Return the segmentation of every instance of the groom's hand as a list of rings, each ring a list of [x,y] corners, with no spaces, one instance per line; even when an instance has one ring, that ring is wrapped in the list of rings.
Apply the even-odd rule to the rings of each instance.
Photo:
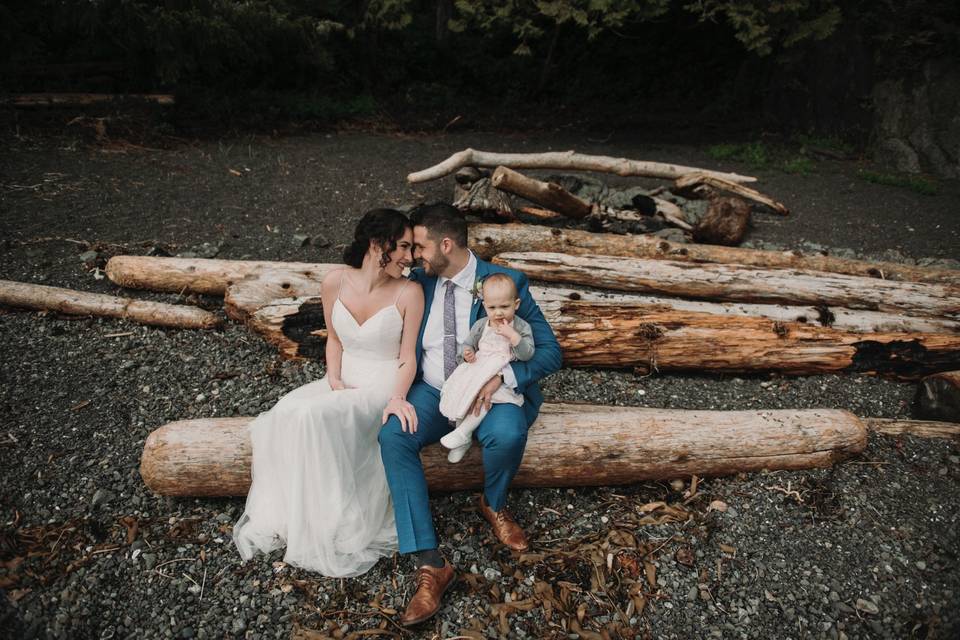
[[[501,374],[498,373],[486,383],[479,392],[475,401],[472,412],[475,416],[479,416],[482,408],[489,412],[492,404],[492,396],[501,385],[503,381]]]
[[[390,399],[382,414],[382,425],[386,423],[390,415],[396,415],[401,425],[402,431],[413,433],[417,431],[418,424],[416,411],[412,404],[399,397],[395,397]]]

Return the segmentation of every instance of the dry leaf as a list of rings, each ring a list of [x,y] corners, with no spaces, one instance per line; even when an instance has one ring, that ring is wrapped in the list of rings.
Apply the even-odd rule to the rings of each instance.
[[[677,549],[674,555],[675,560],[681,565],[689,567],[693,567],[695,563],[695,557],[693,552],[689,546],[682,546]]]
[[[657,584],[656,579],[656,566],[649,562],[644,562],[645,577],[649,585],[653,588],[655,588]]]
[[[734,547],[720,542],[719,547],[722,552],[733,555],[738,550]]]

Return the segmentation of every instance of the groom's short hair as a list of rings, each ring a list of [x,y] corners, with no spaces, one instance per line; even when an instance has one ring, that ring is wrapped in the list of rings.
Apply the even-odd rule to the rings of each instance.
[[[445,237],[451,238],[460,248],[467,248],[468,244],[467,235],[467,224],[459,210],[449,204],[443,203],[422,204],[411,211],[410,218],[413,225],[425,227],[428,235],[433,239],[438,241]]]

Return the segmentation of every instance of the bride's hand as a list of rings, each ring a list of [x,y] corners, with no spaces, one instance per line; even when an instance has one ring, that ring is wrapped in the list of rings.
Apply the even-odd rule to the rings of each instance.
[[[395,396],[390,399],[383,412],[382,417],[382,424],[386,424],[390,415],[396,415],[400,423],[403,431],[413,433],[417,431],[418,424],[416,411],[412,404],[399,396]]]
[[[338,390],[344,390],[348,388],[343,381],[339,379],[328,379],[328,382],[331,389],[335,391]]]

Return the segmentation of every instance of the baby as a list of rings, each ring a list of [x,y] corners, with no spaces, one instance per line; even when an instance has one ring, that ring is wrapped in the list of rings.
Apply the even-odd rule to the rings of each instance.
[[[483,281],[481,298],[488,317],[479,319],[472,327],[462,347],[462,361],[446,381],[442,389],[439,411],[456,425],[455,429],[440,440],[441,444],[449,449],[448,460],[454,464],[462,459],[471,445],[471,435],[486,415],[486,410],[481,408],[480,415],[473,415],[472,408],[480,389],[511,360],[527,361],[533,357],[535,346],[530,324],[514,315],[520,303],[514,280],[504,273],[493,273]],[[509,403],[522,406],[524,397],[502,383],[491,397],[491,403]]]

